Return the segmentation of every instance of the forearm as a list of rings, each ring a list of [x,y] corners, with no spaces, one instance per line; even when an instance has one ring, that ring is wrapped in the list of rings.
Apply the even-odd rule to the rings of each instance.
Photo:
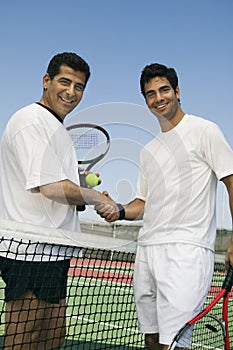
[[[124,205],[125,213],[125,219],[128,220],[139,220],[143,218],[145,203],[144,201],[138,198],[137,198],[133,200],[133,201],[126,205]]]
[[[76,205],[81,205],[86,204],[95,205],[103,202],[103,198],[105,199],[101,193],[95,190],[81,187],[77,185],[69,180],[65,180],[54,183],[48,184],[49,185],[40,186],[40,190],[41,194],[50,199],[63,204]]]
[[[222,179],[222,180],[226,187],[228,192],[229,200],[230,209],[231,213],[232,221],[233,223],[233,175],[231,175],[229,176]]]
[[[233,181],[231,182],[230,183],[227,188],[228,189],[229,199],[229,204],[231,213],[232,223],[233,221]],[[232,233],[231,242],[231,247],[228,248],[232,251],[232,256],[233,254],[233,235]],[[232,264],[233,262],[233,256],[232,258]]]
[[[232,175],[222,179],[227,189],[229,197],[229,202],[231,214],[232,220],[233,222],[233,175]],[[226,259],[226,265],[228,268],[229,264],[232,266],[233,266],[233,234],[232,236],[230,246],[229,246],[227,251],[225,261]]]

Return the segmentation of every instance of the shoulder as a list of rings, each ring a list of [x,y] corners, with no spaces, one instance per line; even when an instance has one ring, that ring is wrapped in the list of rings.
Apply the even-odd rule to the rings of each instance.
[[[15,112],[12,116],[10,120],[14,120],[18,119],[30,121],[34,121],[36,120],[35,118],[41,119],[42,118],[47,114],[50,114],[50,112],[46,109],[42,107],[38,104],[37,103],[33,103],[23,107]]]
[[[190,125],[194,125],[201,127],[207,127],[212,125],[212,126],[216,125],[215,123],[210,120],[206,119],[202,117],[189,114],[188,116],[186,113],[185,118],[184,116],[186,122]]]
[[[206,134],[220,134],[222,133],[221,130],[218,125],[214,122],[205,118],[193,115],[187,115],[185,116],[184,129],[185,127],[190,130],[194,133],[198,133],[199,137]]]
[[[36,123],[37,121],[40,117],[40,112],[38,107],[40,107],[35,103],[23,107],[15,112],[10,119],[7,125],[8,129],[11,128],[17,128],[32,124],[32,123]]]
[[[26,106],[16,111],[10,119],[7,125],[6,130],[7,133],[11,133],[12,136],[17,134],[18,132],[22,132],[31,129],[40,129],[38,130],[44,129],[53,131],[57,129],[62,124],[46,109],[42,107],[36,103],[31,104]]]

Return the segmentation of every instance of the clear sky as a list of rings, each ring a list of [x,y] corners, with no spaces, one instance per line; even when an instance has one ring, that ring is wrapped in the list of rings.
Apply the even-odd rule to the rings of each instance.
[[[147,0],[120,0],[116,1],[98,0],[71,0],[67,1],[53,0],[20,0],[9,0],[1,3],[0,20],[1,58],[0,74],[1,78],[1,118],[0,135],[13,112],[24,105],[39,100],[42,92],[42,77],[52,56],[58,52],[69,51],[77,52],[90,64],[92,75],[87,87],[83,100],[75,112],[89,109],[96,122],[103,123],[96,110],[102,108],[105,114],[107,109],[110,126],[119,124],[119,137],[131,145],[128,135],[136,132],[133,124],[139,125],[141,131],[146,123],[146,130],[154,134],[158,127],[154,124],[153,117],[147,115],[145,104],[139,89],[139,79],[141,71],[145,65],[154,62],[162,63],[175,68],[179,76],[182,108],[185,112],[195,114],[214,121],[220,126],[228,141],[233,147],[232,129],[233,125],[231,104],[233,99],[232,77],[233,67],[233,0],[217,0],[169,0],[165,1]],[[110,167],[104,166],[102,175],[103,183],[99,189],[109,188],[114,197],[116,181],[123,188],[122,195],[118,194],[119,200],[127,200],[134,195],[136,176],[133,171],[129,180],[127,176],[122,180],[119,169],[124,169],[125,164],[115,164],[113,160]],[[230,226],[224,210],[218,214],[219,226]],[[123,119],[115,111],[124,106],[126,113]],[[136,154],[144,142],[144,137],[135,149]],[[125,124],[130,125],[131,129],[124,136]],[[143,110],[143,122],[140,113],[133,114],[135,107],[137,111]],[[132,137],[133,143],[137,143],[138,137]],[[113,178],[118,171],[118,179]],[[125,187],[124,181],[128,182]]]

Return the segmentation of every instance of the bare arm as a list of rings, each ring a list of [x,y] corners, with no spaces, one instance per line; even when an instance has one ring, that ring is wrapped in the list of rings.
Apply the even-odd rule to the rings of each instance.
[[[232,222],[233,220],[233,174],[222,179],[221,180],[225,185],[227,189],[229,197],[230,208],[231,212]],[[232,237],[230,245],[227,251],[225,261],[226,259],[226,265],[228,268],[229,264],[232,266],[233,266],[233,234]]]
[[[106,204],[112,202],[112,199],[97,191],[92,189],[86,188],[81,187],[77,185],[69,180],[65,180],[53,183],[41,186],[40,186],[39,190],[41,194],[50,199],[63,204],[74,205],[87,204],[92,205],[96,205],[102,203]]]
[[[136,198],[128,204],[124,206],[125,210],[125,218],[128,220],[139,220],[143,218],[145,203],[144,201],[138,198]]]

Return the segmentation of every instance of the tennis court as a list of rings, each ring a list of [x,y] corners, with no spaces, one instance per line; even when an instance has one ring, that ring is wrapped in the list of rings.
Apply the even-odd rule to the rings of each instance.
[[[145,349],[142,335],[138,332],[136,312],[133,300],[132,285],[132,278],[134,254],[130,253],[125,254],[99,251],[92,251],[88,250],[88,255],[98,255],[94,258],[84,258],[72,259],[69,272],[68,285],[67,320],[67,338],[65,343],[60,349],[119,349],[126,350]],[[223,265],[218,263],[215,268],[219,270],[215,273],[208,299],[213,298],[220,289],[224,276],[223,269]],[[2,311],[4,306],[3,299],[3,282],[1,282],[0,307]],[[2,321],[0,329],[3,341],[4,325],[4,313],[2,313]],[[230,311],[230,333],[233,333],[232,313]],[[218,306],[213,313],[219,316],[220,307]],[[103,254],[105,258],[107,253],[111,259],[99,259]],[[194,339],[192,349],[197,349],[197,344]],[[230,303],[230,308],[233,312],[232,298],[231,294]]]
[[[122,240],[112,239],[104,237],[104,244],[106,245],[104,249],[92,248],[83,248],[81,257],[76,255],[71,261],[68,277],[67,296],[67,331],[66,340],[60,349],[102,350],[106,349],[127,350],[145,349],[144,344],[144,338],[138,331],[137,317],[135,309],[132,284],[136,244],[132,247],[126,244],[122,245]],[[220,260],[218,256],[215,266],[215,273],[208,298],[208,301],[216,295],[220,289],[224,278],[224,256]],[[4,285],[2,281],[0,283],[0,304],[1,320],[0,331],[1,347],[3,346],[4,328],[4,298],[3,291]],[[230,335],[233,339],[233,296],[231,293],[229,311]],[[198,345],[196,339],[193,339],[191,349],[201,349]],[[214,308],[214,314],[220,316],[220,307]],[[108,246],[112,247],[116,245],[120,249],[107,249]],[[223,349],[220,347],[216,346],[211,349]],[[96,243],[100,244],[99,236]]]
[[[132,282],[133,269],[135,254],[94,249],[83,249],[83,258],[73,258],[70,265],[67,290],[67,333],[66,340],[61,349],[118,349],[127,350],[144,349],[144,343],[143,336],[138,332],[137,319],[133,297]],[[0,288],[0,301],[1,323],[0,332],[3,344],[4,326],[4,311],[3,292],[4,284],[1,279]]]
[[[74,277],[75,273],[80,279],[77,286],[75,286],[72,278],[70,287],[72,291],[69,295],[74,295],[73,302],[68,303],[73,306],[68,307],[68,317],[71,316],[70,327],[73,321],[71,338],[79,337],[77,344],[82,344],[82,349],[145,349],[143,337],[138,333],[137,320],[133,298],[132,287],[133,262],[119,262],[112,260],[90,260],[92,261],[79,259],[74,262],[75,267],[71,268],[70,272]],[[218,261],[214,264],[216,269],[207,302],[214,298],[220,290],[225,275],[224,271],[223,258],[222,261]],[[233,335],[233,319],[231,309],[233,312],[233,296],[231,292],[229,307],[230,334]],[[213,309],[212,313],[221,318],[221,303]],[[194,337],[193,342],[192,349],[198,349],[198,343]],[[131,254],[123,257],[128,260],[135,259]],[[212,349],[221,349],[220,345]],[[80,315],[74,317],[71,314]],[[111,259],[117,259],[116,256]]]
[[[68,329],[69,333],[68,337],[75,339],[82,344],[83,349],[88,349],[91,342],[93,349],[111,348],[120,349],[143,348],[143,340],[138,331],[136,314],[133,300],[132,287],[132,274],[133,264],[129,263],[124,263],[104,261],[89,261],[80,259],[75,263],[76,267],[71,268],[71,273],[77,277],[69,277],[69,293],[67,315],[69,325]],[[85,267],[76,268],[81,265]]]

